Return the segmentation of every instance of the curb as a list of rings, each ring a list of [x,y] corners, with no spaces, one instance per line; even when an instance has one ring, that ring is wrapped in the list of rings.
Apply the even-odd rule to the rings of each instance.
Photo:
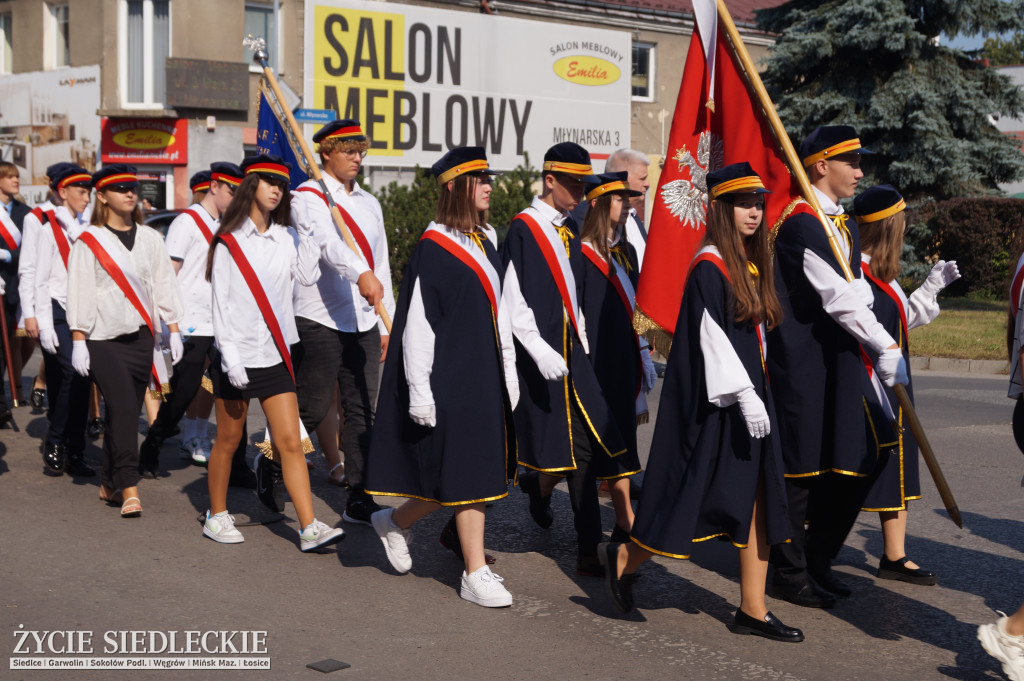
[[[1002,360],[983,360],[911,356],[910,368],[915,371],[935,371],[972,374],[1009,375],[1009,362]]]

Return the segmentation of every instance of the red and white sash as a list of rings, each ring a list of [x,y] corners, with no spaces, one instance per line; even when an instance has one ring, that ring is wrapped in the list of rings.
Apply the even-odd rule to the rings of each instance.
[[[622,267],[616,267],[613,275],[610,264],[601,257],[589,242],[584,241],[581,245],[583,254],[612,285],[624,307],[628,320],[632,321],[635,302],[635,294],[632,284]],[[640,354],[641,350],[638,336],[634,333],[632,334],[636,349],[637,369],[637,380],[635,390],[635,396],[640,396],[642,383],[641,378],[643,370],[643,364]]]
[[[467,247],[460,243],[450,231],[432,222],[420,239],[432,241],[440,246],[472,270],[479,280],[489,300],[492,312],[497,320],[498,306],[501,294],[499,275],[485,255],[478,247]]]
[[[79,240],[86,244],[97,260],[142,318],[154,338],[153,360],[151,371],[149,387],[152,391],[163,394],[169,392],[169,379],[166,366],[159,346],[154,319],[155,308],[143,282],[136,272],[129,258],[122,251],[115,237],[99,227],[90,226],[79,236]]]
[[[372,271],[374,264],[374,255],[369,243],[363,231],[359,226],[356,220],[339,204],[336,201],[335,204],[368,265]],[[300,186],[295,192],[307,192],[317,195],[329,208],[330,204],[325,195],[319,190],[315,188],[307,186]]]
[[[20,247],[22,239],[22,235],[21,231],[14,222],[6,209],[0,207],[0,247],[10,251],[16,250]]]
[[[62,224],[57,217],[55,211],[45,211],[45,216],[52,231],[53,237],[59,252],[66,272],[67,271],[70,249],[71,245],[69,237]]]
[[[253,269],[252,260],[246,252],[244,242],[237,239],[233,233],[219,235],[216,239],[225,244],[236,266],[241,274],[254,298],[288,371],[294,382],[295,376],[289,346],[284,336],[282,325],[285,319],[282,304],[277,295],[272,282]]]
[[[212,245],[214,233],[214,231],[202,216],[199,211],[188,208],[182,212],[190,217],[191,217],[204,237],[208,245]]]
[[[554,228],[545,231],[530,213],[523,211],[517,215],[514,219],[522,220],[527,226],[539,247],[557,287],[566,312],[578,337],[581,337],[577,321],[578,315],[578,305],[575,281],[564,245]]]

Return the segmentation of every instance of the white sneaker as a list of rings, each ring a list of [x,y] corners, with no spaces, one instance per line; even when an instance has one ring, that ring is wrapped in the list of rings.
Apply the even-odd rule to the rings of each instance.
[[[300,550],[305,552],[339,542],[343,540],[345,534],[343,528],[333,528],[315,519],[304,529],[300,535]]]
[[[995,623],[985,624],[979,627],[977,637],[986,651],[1002,663],[1002,669],[1011,681],[1024,681],[1024,636],[1017,636],[1009,635],[1006,631],[1007,616],[1000,611],[1001,618]]]
[[[192,458],[193,452],[193,444],[194,438],[186,440],[184,438],[179,444],[179,452],[183,460],[188,460]]]
[[[467,575],[464,570],[462,575],[460,597],[466,600],[482,606],[495,608],[512,606],[513,597],[502,584],[503,578],[491,572],[489,566],[485,565],[472,573]]]
[[[207,466],[210,455],[210,444],[208,439],[196,437],[191,441],[191,459],[196,465]]]
[[[384,545],[390,563],[396,571],[403,574],[408,572],[412,566],[412,561],[408,546],[411,541],[411,531],[407,529],[403,530],[393,522],[394,508],[387,508],[373,513],[370,518],[373,527]]]
[[[217,542],[229,544],[240,543],[244,541],[244,536],[234,527],[234,517],[225,511],[212,516],[208,509],[203,530],[203,535],[212,539]]]

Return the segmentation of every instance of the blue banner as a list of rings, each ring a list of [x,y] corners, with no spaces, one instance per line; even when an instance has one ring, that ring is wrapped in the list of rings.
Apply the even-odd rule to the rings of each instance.
[[[302,170],[303,166],[288,140],[288,136],[282,123],[279,119],[263,92],[261,90],[258,119],[257,142],[258,154],[272,154],[280,157],[291,166],[290,173],[290,188],[294,190],[309,178]]]

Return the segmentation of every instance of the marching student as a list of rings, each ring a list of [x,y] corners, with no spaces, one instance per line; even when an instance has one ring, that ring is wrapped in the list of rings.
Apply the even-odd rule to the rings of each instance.
[[[184,426],[182,447],[193,462],[205,466],[209,457],[210,443],[206,433],[209,415],[213,405],[213,395],[199,390],[207,362],[215,364],[221,359],[214,345],[214,337],[211,287],[205,276],[208,254],[221,216],[230,203],[236,189],[242,180],[242,172],[236,164],[225,162],[216,162],[211,165],[205,194],[201,201],[190,206],[169,225],[165,243],[175,271],[184,309],[184,316],[182,321],[184,353],[171,378],[171,394],[162,404],[140,449],[140,465],[143,476],[156,478],[159,470],[159,455],[162,444],[188,412]]]
[[[940,261],[933,266],[925,282],[907,298],[897,280],[906,224],[905,201],[892,185],[878,185],[868,189],[855,198],[853,214],[858,224],[861,240],[861,268],[874,294],[873,313],[886,330],[897,341],[907,365],[907,392],[913,400],[913,381],[910,369],[909,330],[930,323],[940,312],[937,297],[941,290],[960,277],[955,261]],[[877,577],[922,585],[934,585],[937,581],[936,574],[922,569],[906,556],[905,542],[909,500],[921,498],[917,444],[909,428],[904,429],[904,415],[892,388],[884,386],[885,396],[892,410],[896,412],[897,430],[897,445],[880,456],[862,511],[878,511],[884,540],[884,550],[877,573]],[[868,351],[869,359],[876,360],[872,353]]]
[[[638,269],[642,269],[647,239],[647,231],[644,225],[647,192],[650,186],[648,171],[650,159],[647,155],[634,149],[625,148],[614,151],[606,160],[605,173],[614,173],[624,171],[628,172],[628,182],[630,189],[640,193],[631,198],[624,228],[624,241],[635,249]]]
[[[239,543],[244,540],[227,511],[226,499],[232,456],[239,444],[251,399],[258,399],[266,416],[275,453],[282,463],[284,482],[294,504],[300,524],[300,550],[308,551],[343,540],[344,532],[318,521],[314,516],[307,468],[301,445],[300,424],[290,346],[298,341],[292,303],[294,283],[309,287],[320,277],[320,250],[307,233],[298,234],[291,228],[288,183],[290,167],[274,155],[247,157],[240,166],[244,176],[224,214],[209,251],[206,275],[212,286],[213,305],[212,310],[213,333],[222,361],[212,366],[216,398],[217,434],[208,465],[210,504],[202,534],[220,543]]]
[[[12,402],[22,402],[20,381],[23,361],[24,344],[17,332],[21,322],[19,318],[19,306],[20,302],[18,280],[19,255],[22,242],[22,228],[24,219],[30,208],[16,198],[20,188],[19,169],[12,163],[3,160],[0,164],[0,278],[5,282],[5,292],[0,300],[0,313],[5,314],[15,384],[10,386]],[[0,428],[11,420],[12,414],[4,398],[2,383],[8,376],[5,354],[0,351],[0,372],[4,372],[0,380]],[[28,350],[31,356],[31,344]]]
[[[550,504],[553,488],[564,477],[568,484],[578,542],[577,575],[598,576],[597,546],[603,539],[594,464],[598,454],[614,457],[627,451],[587,355],[586,321],[579,307],[576,274],[581,268],[581,248],[569,213],[583,200],[586,182],[596,182],[586,149],[567,141],[551,147],[545,155],[542,174],[543,192],[512,221],[501,251],[504,268],[502,296],[509,309],[517,344],[517,369],[523,397],[515,413],[520,463],[530,470],[520,476],[520,489],[528,495],[530,516],[544,529],[554,522]]]
[[[202,202],[210,189],[212,178],[212,172],[209,170],[203,170],[196,173],[190,178],[189,185],[192,192],[192,204],[197,204]]]
[[[451,150],[431,168],[441,188],[436,217],[427,228],[412,255],[402,285],[389,353],[384,367],[376,425],[367,471],[369,494],[408,497],[400,507],[375,511],[371,519],[394,569],[403,574],[412,568],[408,544],[412,523],[444,506],[453,507],[465,569],[461,576],[460,597],[486,607],[507,607],[513,598],[488,566],[484,551],[485,502],[506,497],[508,483],[516,474],[516,451],[512,412],[519,398],[510,318],[501,297],[498,254],[481,228],[490,201],[491,175],[483,147],[464,147]]]
[[[802,631],[785,625],[767,609],[764,599],[769,547],[783,542],[789,537],[782,455],[773,421],[775,411],[765,365],[765,333],[782,322],[782,311],[774,287],[767,226],[763,223],[765,187],[748,162],[730,165],[707,174],[709,205],[705,241],[690,266],[665,378],[644,489],[628,544],[605,544],[599,555],[606,568],[606,585],[615,605],[625,613],[633,608],[632,585],[636,568],[654,554],[688,559],[694,543],[717,538],[726,539],[739,549],[741,603],[729,630],[786,642],[803,641]]]
[[[863,173],[860,168],[862,155],[872,153],[863,148],[855,130],[848,126],[820,126],[800,144],[799,154],[821,207],[832,219],[827,228],[803,202],[774,230],[776,284],[786,321],[770,333],[767,364],[777,405],[779,434],[782,439],[792,542],[772,547],[773,594],[802,607],[830,608],[853,591],[833,573],[832,565],[859,513],[877,457],[876,452],[896,441],[887,420],[874,417],[878,398],[871,385],[861,355],[861,346],[879,356],[874,369],[885,384],[906,383],[906,363],[893,337],[883,328],[870,309],[875,297],[861,274],[859,232],[838,201],[852,196]],[[856,277],[848,282],[844,270]]]
[[[77,374],[72,365],[72,333],[67,321],[69,257],[72,245],[88,225],[85,214],[91,198],[92,177],[83,167],[62,163],[60,168],[50,170],[51,187],[56,194],[57,204],[42,212],[42,222],[37,225],[32,251],[35,261],[29,269],[36,288],[32,293],[34,319],[43,353],[47,393],[49,397],[48,421],[49,426],[43,449],[43,461],[49,472],[59,475],[65,472],[75,476],[92,477],[97,473],[84,462],[90,383],[89,377]]]
[[[346,457],[344,474],[349,487],[343,521],[370,526],[370,515],[381,508],[366,492],[363,473],[372,439],[380,366],[387,354],[389,336],[375,309],[380,301],[393,316],[395,305],[388,254],[387,236],[379,201],[356,181],[370,143],[356,120],[345,119],[326,124],[313,137],[323,165],[323,181],[360,250],[360,255],[346,248],[318,183],[311,180],[299,186],[292,197],[294,222],[301,228],[308,228],[321,246],[329,242],[341,248],[342,260],[325,273],[314,286],[297,288],[295,299],[296,324],[301,342],[295,352],[297,386],[300,412],[306,431],[313,433],[329,413],[337,387],[344,418],[341,444]],[[329,462],[333,473],[340,461]],[[259,464],[267,469],[266,459],[261,457]]]
[[[67,319],[72,335],[72,365],[81,376],[92,374],[106,402],[103,471],[99,499],[121,505],[122,517],[138,517],[142,511],[137,485],[139,480],[138,417],[148,386],[153,392],[162,393],[169,389],[164,360],[158,342],[157,331],[162,320],[170,330],[169,346],[172,363],[182,357],[182,344],[178,327],[183,311],[174,272],[162,238],[156,231],[141,224],[142,216],[138,201],[138,180],[134,166],[111,164],[91,175],[96,197],[90,225],[72,245],[68,268],[68,300]]]
[[[612,533],[612,542],[627,541],[633,521],[629,478],[641,470],[637,444],[636,427],[641,414],[648,415],[645,395],[652,389],[657,376],[646,341],[638,337],[632,323],[638,267],[634,249],[625,240],[623,228],[629,212],[629,199],[643,193],[629,188],[627,171],[598,175],[600,182],[587,185],[586,202],[588,206],[581,230],[582,270],[579,277],[580,305],[588,324],[589,357],[602,390],[626,445],[626,452],[614,458],[598,453],[595,477],[608,481],[617,521]]]

